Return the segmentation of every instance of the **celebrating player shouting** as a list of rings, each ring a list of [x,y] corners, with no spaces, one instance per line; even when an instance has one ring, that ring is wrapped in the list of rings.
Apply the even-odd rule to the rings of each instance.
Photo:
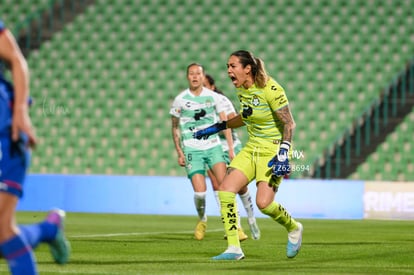
[[[249,136],[249,140],[241,151],[230,163],[228,172],[219,188],[219,196],[221,204],[221,215],[223,220],[228,242],[228,248],[220,255],[213,257],[214,260],[239,260],[244,258],[237,232],[237,222],[239,218],[235,209],[235,196],[239,190],[254,179],[257,186],[256,203],[261,212],[267,215],[286,228],[288,233],[287,252],[287,257],[292,258],[297,255],[301,246],[303,229],[302,224],[293,219],[283,206],[273,200],[284,175],[289,174],[290,168],[288,157],[295,125],[289,106],[288,100],[284,90],[275,80],[268,76],[265,70],[263,61],[248,51],[240,50],[231,54],[227,62],[228,75],[237,89],[237,93],[242,109],[240,114],[226,122],[222,122],[198,131],[193,136],[199,140],[227,128],[235,128],[246,125]]]

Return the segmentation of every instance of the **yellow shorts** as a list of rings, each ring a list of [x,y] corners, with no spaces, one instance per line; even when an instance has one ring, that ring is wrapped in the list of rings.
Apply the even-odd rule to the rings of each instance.
[[[272,177],[271,170],[268,166],[268,162],[276,155],[279,149],[279,143],[275,144],[268,143],[268,144],[259,146],[255,144],[247,143],[245,146],[236,156],[231,162],[229,166],[236,169],[242,171],[247,178],[249,182],[256,179],[256,183],[261,181],[269,183],[277,189],[280,184],[282,180],[282,177]]]

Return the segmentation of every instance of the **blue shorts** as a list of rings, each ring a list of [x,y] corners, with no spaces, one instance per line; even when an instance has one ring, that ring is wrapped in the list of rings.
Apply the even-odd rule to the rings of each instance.
[[[9,102],[4,97],[0,96],[0,110],[4,110],[0,114],[0,125],[2,125],[0,132],[0,192],[6,192],[14,195],[20,198],[23,194],[23,185],[24,181],[30,161],[30,152],[28,148],[28,139],[26,135],[22,134],[17,142],[12,142],[11,138],[10,123],[6,123],[6,121],[11,121],[11,114]],[[6,110],[9,112],[4,112]]]
[[[11,85],[7,82],[5,82],[0,76],[0,134],[1,134],[10,129],[12,116],[11,104],[12,100],[12,89]]]
[[[30,161],[30,153],[27,148],[27,144],[22,140],[16,143],[12,143],[11,138],[7,137],[8,138],[0,138],[0,155],[1,153],[0,162],[0,192],[7,192],[13,194],[18,197],[22,197],[23,193],[23,185],[24,181]]]

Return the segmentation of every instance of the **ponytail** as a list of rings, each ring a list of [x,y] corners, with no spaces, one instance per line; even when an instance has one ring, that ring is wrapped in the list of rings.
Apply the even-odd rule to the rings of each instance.
[[[267,73],[265,69],[264,62],[259,58],[255,58],[256,63],[257,65],[255,74],[253,75],[254,77],[255,84],[260,88],[264,88],[268,79],[268,77]]]

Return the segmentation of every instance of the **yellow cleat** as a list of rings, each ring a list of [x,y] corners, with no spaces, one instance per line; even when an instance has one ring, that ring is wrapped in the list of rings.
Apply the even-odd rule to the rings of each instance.
[[[194,234],[195,239],[200,240],[202,240],[204,238],[206,230],[207,224],[206,222],[200,221],[199,221],[196,226]]]
[[[239,229],[238,227],[238,232],[239,240],[240,242],[245,240],[248,239],[248,235],[246,234],[245,233],[241,227]]]

